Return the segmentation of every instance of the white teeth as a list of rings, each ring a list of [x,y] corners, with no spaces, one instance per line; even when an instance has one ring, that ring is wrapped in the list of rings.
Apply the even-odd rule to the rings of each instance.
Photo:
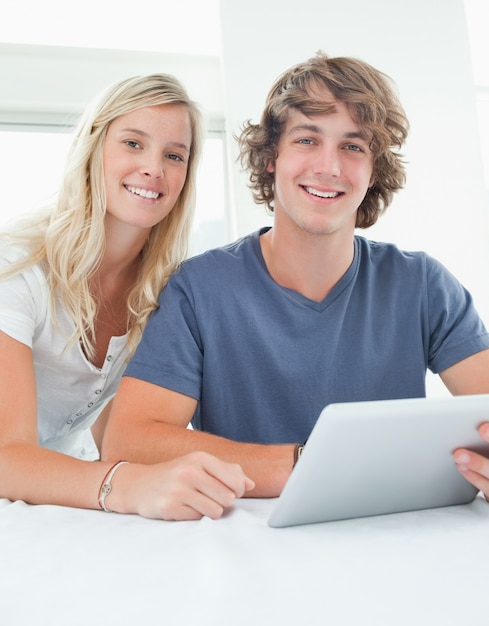
[[[334,198],[340,195],[339,192],[321,192],[313,188],[309,187],[304,187],[305,190],[309,193],[318,197],[325,198]]]
[[[160,194],[156,192],[154,192],[147,190],[130,186],[126,186],[127,189],[131,192],[142,197],[152,199],[156,199],[158,198]]]

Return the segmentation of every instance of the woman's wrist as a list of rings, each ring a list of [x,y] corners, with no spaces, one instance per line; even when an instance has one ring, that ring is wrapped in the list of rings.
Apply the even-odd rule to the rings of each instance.
[[[120,467],[129,463],[126,461],[120,460],[110,467],[103,479],[99,489],[98,499],[99,507],[103,510],[107,512],[113,512],[113,509],[109,508],[106,503],[106,499],[112,492],[113,487],[112,480],[115,474]]]

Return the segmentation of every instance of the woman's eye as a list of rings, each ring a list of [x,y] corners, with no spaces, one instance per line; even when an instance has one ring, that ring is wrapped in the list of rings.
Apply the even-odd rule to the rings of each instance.
[[[172,153],[167,155],[169,159],[177,161],[184,162],[184,161],[183,157],[177,154]]]
[[[136,148],[140,150],[141,146],[137,141],[133,140],[126,140],[125,143],[128,146],[132,148]]]

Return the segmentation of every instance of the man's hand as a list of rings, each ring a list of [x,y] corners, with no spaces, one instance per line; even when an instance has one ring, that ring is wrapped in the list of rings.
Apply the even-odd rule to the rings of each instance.
[[[489,459],[479,454],[469,450],[461,448],[454,451],[454,459],[459,470],[465,478],[482,492],[489,502]],[[484,441],[489,442],[489,423],[484,423],[479,427],[478,431]]]

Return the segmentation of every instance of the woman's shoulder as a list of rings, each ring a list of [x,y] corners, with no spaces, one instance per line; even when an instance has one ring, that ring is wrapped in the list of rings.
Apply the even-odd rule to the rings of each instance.
[[[31,262],[31,251],[26,245],[18,245],[0,246],[0,281],[19,275],[29,282],[33,280],[44,286],[46,283],[46,272],[43,264],[38,262]]]

